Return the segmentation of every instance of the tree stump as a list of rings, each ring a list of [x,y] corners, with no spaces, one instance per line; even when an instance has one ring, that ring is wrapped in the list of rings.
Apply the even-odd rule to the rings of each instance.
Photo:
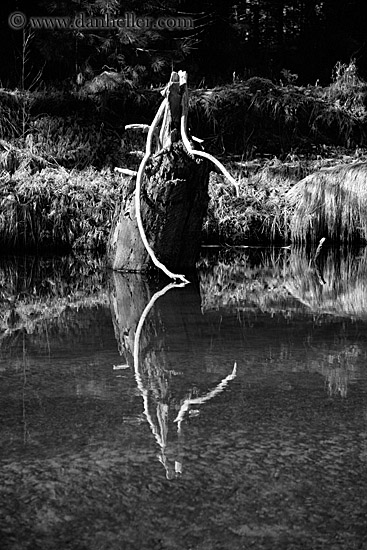
[[[152,259],[141,237],[138,225],[139,214],[150,247],[159,261],[170,270],[193,270],[199,253],[203,220],[207,210],[208,200],[209,167],[206,159],[197,159],[186,149],[180,137],[186,119],[182,120],[188,102],[186,80],[181,78],[181,83],[177,73],[172,73],[171,79],[164,93],[167,100],[161,115],[157,114],[149,130],[147,140],[147,150],[140,169],[141,191],[134,184],[134,178],[129,179],[123,189],[120,204],[117,206],[107,247],[107,260],[109,267],[115,270],[145,272],[152,266]],[[156,141],[155,154],[151,149],[153,136]],[[140,212],[137,212],[136,195],[138,190]],[[160,131],[157,126],[161,116],[163,120]]]

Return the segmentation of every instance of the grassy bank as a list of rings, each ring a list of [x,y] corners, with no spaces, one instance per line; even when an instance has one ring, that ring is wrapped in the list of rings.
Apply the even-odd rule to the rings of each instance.
[[[211,174],[209,190],[210,196],[207,219],[205,221],[203,231],[203,241],[208,244],[218,243],[231,245],[248,244],[280,244],[289,241],[291,236],[291,224],[294,212],[298,205],[296,201],[291,203],[287,194],[301,179],[323,168],[336,166],[341,163],[348,165],[360,160],[366,161],[367,154],[360,151],[352,152],[338,148],[325,148],[324,157],[319,156],[315,158],[294,156],[283,162],[275,157],[271,159],[258,159],[254,161],[232,161],[227,167],[239,182],[239,196],[219,174]]]
[[[116,205],[123,187],[132,184],[130,178],[119,175],[108,169],[98,170],[91,168],[80,170],[49,166],[34,173],[29,164],[26,168],[17,170],[12,176],[4,171],[0,176],[0,239],[2,251],[23,250],[37,252],[53,251],[60,252],[73,250],[104,253]],[[354,162],[357,156],[341,150],[327,150],[327,157],[318,159],[294,158],[283,162],[276,158],[251,161],[235,160],[227,163],[227,167],[239,182],[239,193],[219,174],[211,172],[209,188],[210,199],[207,216],[204,222],[202,237],[203,243],[236,245],[241,244],[286,243],[290,238],[290,224],[294,208],[285,195],[299,180],[322,167]],[[358,156],[359,160],[367,157]]]
[[[16,172],[11,178],[7,173],[0,178],[0,239],[2,252],[9,250],[43,251],[55,251],[60,252],[73,250],[99,252],[104,252],[116,203],[119,195],[120,180],[108,170],[100,171],[89,169],[82,171],[51,168],[32,174],[27,170]]]
[[[138,90],[122,84],[120,89],[98,91],[89,85],[77,91],[49,91],[25,92],[0,90],[0,249],[104,251],[109,233],[115,205],[122,187],[131,183],[128,179],[113,173],[115,166],[137,169],[144,147],[144,136],[137,132],[124,133],[125,123],[150,123],[161,100],[160,90]],[[366,159],[367,113],[367,84],[359,78],[355,64],[347,65],[338,64],[329,87],[312,86],[302,87],[291,84],[276,84],[258,77],[212,89],[191,90],[190,95],[190,127],[192,134],[204,139],[205,150],[219,156],[239,183],[239,194],[218,174],[213,172],[210,178],[210,203],[203,229],[203,242],[229,244],[286,242],[290,235],[290,221],[295,205],[290,203],[287,193],[299,180],[323,167]]]

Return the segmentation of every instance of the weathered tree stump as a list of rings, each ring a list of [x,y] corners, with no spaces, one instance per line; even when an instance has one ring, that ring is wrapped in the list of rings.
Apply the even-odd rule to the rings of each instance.
[[[202,224],[207,210],[209,171],[206,159],[194,159],[192,147],[188,150],[186,133],[187,99],[186,73],[172,73],[171,79],[164,93],[166,97],[148,131],[146,153],[139,170],[135,187],[133,177],[128,180],[123,190],[120,204],[117,206],[107,249],[107,260],[109,267],[115,270],[145,272],[154,264],[162,263],[171,271],[194,269],[200,248]],[[155,154],[152,148],[153,137],[156,141]],[[159,132],[158,125],[162,117],[163,121]]]
[[[180,143],[172,145],[169,151],[154,159],[146,170],[147,178],[141,193],[141,214],[145,231],[150,245],[158,259],[171,270],[193,269],[198,256],[201,240],[201,230],[208,203],[208,170],[206,161],[198,161],[189,156]],[[136,214],[134,190],[129,180],[123,191],[120,204],[117,209],[108,245],[108,265],[116,270],[145,272],[152,264],[151,260],[139,233]]]

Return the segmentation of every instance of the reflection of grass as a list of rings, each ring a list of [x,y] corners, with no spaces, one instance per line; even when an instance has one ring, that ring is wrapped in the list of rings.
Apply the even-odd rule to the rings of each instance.
[[[232,249],[221,253],[217,262],[211,262],[209,258],[202,257],[198,265],[201,293],[202,309],[217,309],[221,307],[242,308],[256,308],[266,312],[278,307],[284,314],[291,305],[288,299],[288,293],[285,289],[283,283],[286,270],[288,251],[274,250],[268,255],[255,259],[255,265],[249,251],[240,251]]]
[[[233,249],[229,249],[220,254],[217,262],[210,261],[208,257],[203,256],[198,264],[203,309],[216,309],[229,306],[237,308],[255,307],[263,311],[277,310],[285,312],[305,306],[310,313],[315,314],[321,313],[362,318],[367,317],[367,249],[363,250],[359,256],[353,253],[344,253],[336,251],[320,256],[317,263],[313,262],[304,250],[294,248],[291,253],[287,250],[275,250],[270,254],[253,262],[253,252]]]
[[[336,396],[347,397],[348,384],[356,378],[356,362],[362,354],[362,349],[355,344],[350,346],[344,346],[338,350],[325,350],[319,349],[318,352],[319,357],[315,360],[311,360],[311,369],[320,372],[325,378],[328,394],[331,396]]]
[[[289,271],[285,284],[288,291],[310,309],[314,313],[325,313],[362,318],[367,318],[367,248],[358,257],[354,254],[343,254],[338,251],[330,252],[325,256],[321,256],[317,264],[311,262],[305,253],[293,252],[290,258]]]
[[[51,320],[55,323],[62,323],[61,313],[70,308],[77,310],[82,307],[90,307],[108,304],[108,297],[105,285],[105,278],[102,261],[96,260],[81,260],[69,258],[53,258],[40,260],[35,258],[19,258],[15,260],[8,259],[0,264],[0,329],[2,338],[11,337],[11,334],[21,329],[25,329],[28,333],[32,333],[38,325]]]
[[[294,319],[297,313],[301,313],[301,322],[307,326],[305,315],[319,326],[339,321],[334,316],[361,318],[367,318],[367,249],[358,258],[352,254],[341,254],[336,251],[319,257],[319,266],[312,262],[303,250],[294,250],[290,253],[277,251],[254,262],[251,251],[236,252],[232,249],[223,252],[216,263],[204,257],[199,265],[202,304],[203,310],[224,309],[240,310],[247,313],[256,331],[256,321],[250,313],[259,311]],[[356,364],[364,350],[356,345],[347,345],[341,338],[345,329],[335,335],[335,340],[330,342],[325,331],[326,340],[319,341],[321,330],[317,329],[311,333],[307,332],[308,366],[326,379],[328,393],[332,396],[339,395],[346,398],[348,383],[356,377]],[[295,359],[286,344],[285,351],[271,354],[272,371],[284,371],[284,364]],[[301,361],[301,371],[305,368],[304,361]],[[292,370],[297,369],[297,364],[292,364]],[[267,327],[272,323],[269,317]]]

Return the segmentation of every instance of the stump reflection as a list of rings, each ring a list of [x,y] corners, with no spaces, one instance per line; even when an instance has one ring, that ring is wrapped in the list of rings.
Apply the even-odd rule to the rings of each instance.
[[[205,366],[198,365],[198,338],[205,327],[206,322],[202,313],[199,289],[193,285],[178,285],[173,283],[158,289],[140,274],[124,274],[113,272],[111,276],[110,302],[115,333],[120,353],[134,372],[136,383],[143,400],[144,414],[159,447],[159,459],[166,469],[166,474],[169,479],[182,474],[182,445],[184,434],[183,425],[186,419],[199,413],[198,407],[219,394],[236,375],[236,368],[228,367],[228,376],[221,380],[212,376],[206,376]]]

